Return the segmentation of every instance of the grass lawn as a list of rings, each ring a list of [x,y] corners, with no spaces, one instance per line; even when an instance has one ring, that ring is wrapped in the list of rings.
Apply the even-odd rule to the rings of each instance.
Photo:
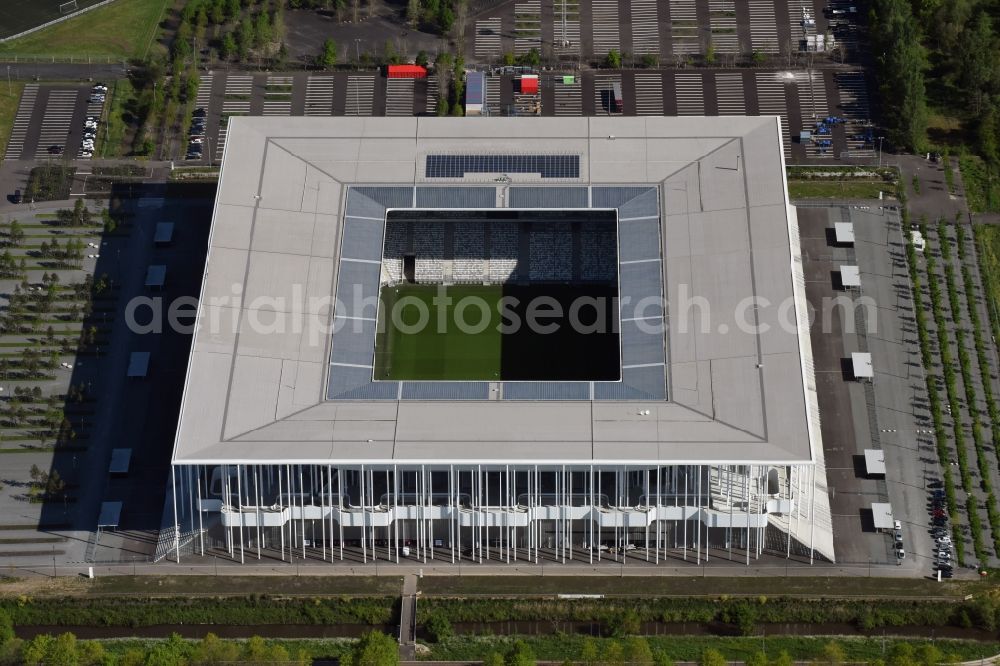
[[[90,11],[79,16],[12,41],[0,45],[0,55],[72,57],[94,57],[118,59],[140,58],[146,55],[152,44],[165,8],[170,0],[117,0],[109,5]]]
[[[834,639],[842,647],[847,662],[858,662],[884,658],[895,643],[904,642],[916,648],[931,641],[916,639],[899,640],[870,637],[865,638],[845,637],[840,638],[784,636],[771,637],[669,636],[650,636],[645,638],[653,652],[662,651],[674,661],[698,662],[703,652],[710,647],[719,651],[730,661],[743,661],[763,649],[771,659],[786,650],[795,661],[808,661],[822,656],[823,649]],[[422,654],[420,658],[437,661],[479,661],[492,652],[505,652],[513,638],[484,636],[480,637],[454,636],[440,643],[432,644],[429,654]],[[564,634],[549,636],[522,636],[518,637],[530,646],[537,659],[558,662],[581,658],[586,636]],[[947,657],[955,656],[962,660],[970,660],[992,656],[1000,649],[1000,645],[990,642],[939,640],[933,642]],[[608,646],[614,639],[596,638],[598,654],[604,654]]]
[[[129,102],[135,95],[134,87],[129,79],[118,79],[114,84],[110,92],[110,101],[105,119],[106,123],[106,133],[100,133],[98,137],[100,157],[111,158],[121,157],[127,153],[124,144],[127,125],[125,118]]]
[[[893,185],[884,181],[850,180],[788,180],[789,199],[878,199],[879,192],[883,191],[889,194],[893,193]]]
[[[0,86],[0,160],[5,152],[20,99],[24,84],[23,82],[13,82],[9,92],[7,86]]]
[[[382,314],[385,330],[376,336],[375,377],[381,380],[455,380],[552,381],[615,380],[619,378],[619,335],[613,326],[615,286],[601,283],[582,285],[541,284],[535,285],[453,285],[440,292],[437,285],[403,285],[382,288]],[[604,307],[600,313],[589,305],[579,308],[579,321],[585,325],[596,324],[592,330],[575,330],[569,315],[573,301],[584,298],[593,299]],[[532,318],[541,326],[555,326],[549,333],[527,325]],[[538,305],[539,317],[533,316],[532,302]],[[552,304],[554,308],[542,310],[541,304]],[[543,314],[561,311],[563,316]],[[451,300],[434,302],[439,296]]]
[[[225,573],[219,576],[106,576],[93,579],[23,579],[0,581],[0,597],[27,594],[38,596],[112,596],[129,595],[152,596],[173,596],[202,595],[243,597],[250,593],[289,596],[300,595],[315,597],[330,595],[398,596],[402,588],[402,578],[393,576],[244,576]]]
[[[958,160],[969,208],[973,212],[991,212],[1000,211],[1000,176],[996,173],[991,173],[984,161],[976,155],[964,155]]]
[[[445,293],[456,302],[471,298],[488,304],[490,311],[486,316],[476,308],[468,308],[466,320],[474,328],[463,332],[454,323],[455,307],[445,307],[446,325],[439,326],[433,301],[439,289],[433,285],[409,285],[382,288],[381,305],[386,316],[385,332],[377,337],[375,361],[375,377],[384,380],[449,380],[472,379],[479,380],[500,379],[501,334],[497,327],[499,315],[495,306],[502,296],[502,286],[451,286]],[[431,318],[421,324],[422,317]]]
[[[782,596],[834,597],[839,596],[875,597],[879,596],[928,598],[933,597],[958,598],[972,592],[980,594],[995,588],[991,585],[979,582],[938,584],[934,581],[886,578],[820,577],[701,577],[587,576],[583,577],[561,576],[498,576],[426,576],[418,582],[423,595],[489,595],[493,596],[516,595],[545,595],[578,593],[647,596],[665,596],[772,595],[779,589]]]

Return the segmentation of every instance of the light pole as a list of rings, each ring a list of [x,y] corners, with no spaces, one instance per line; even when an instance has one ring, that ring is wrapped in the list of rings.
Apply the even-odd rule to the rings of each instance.
[[[10,65],[7,65],[6,69],[7,69],[8,91],[8,95],[12,95],[12,90],[10,72]]]
[[[878,139],[879,143],[878,156],[878,167],[881,168],[882,156],[882,147],[884,136],[879,136]]]

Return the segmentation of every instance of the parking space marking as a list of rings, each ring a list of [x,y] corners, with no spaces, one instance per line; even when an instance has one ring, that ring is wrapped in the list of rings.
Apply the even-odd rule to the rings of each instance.
[[[702,74],[685,74],[677,73],[675,77],[675,95],[677,103],[677,112],[679,116],[689,115],[694,116],[704,116],[704,95]]]
[[[515,31],[514,48],[515,54],[525,54],[536,48],[541,53],[541,5],[540,0],[527,0],[514,5],[515,17]]]
[[[816,34],[814,8],[812,0],[787,0],[788,4],[792,43],[791,46],[792,51],[798,51],[801,43],[808,34]],[[805,26],[806,20],[812,20],[812,28]]]
[[[500,115],[501,106],[500,87],[500,77],[496,76],[486,76],[486,101],[487,111],[489,115]]]
[[[328,116],[332,114],[333,104],[334,76],[309,76],[307,82],[305,108],[304,115],[309,116]]]
[[[559,116],[582,116],[582,104],[581,85],[579,77],[575,78],[574,83],[565,83],[562,77],[556,76],[554,82],[554,115]]]
[[[203,108],[207,110],[210,104],[212,87],[214,75],[212,74],[205,74],[200,77],[199,84],[196,96],[196,107]]]
[[[650,74],[642,73],[637,73],[634,78],[635,86],[635,110],[637,115],[663,115],[663,78],[661,73]]]
[[[42,119],[38,143],[35,155],[36,159],[44,159],[51,156],[62,156],[68,151],[66,146],[79,93],[79,88],[70,90],[50,90]]]
[[[553,48],[555,55],[579,55],[581,43],[580,24],[580,5],[579,0],[557,0],[554,10]]]
[[[717,73],[715,76],[718,112],[720,116],[727,116],[732,115],[739,116],[746,115],[746,103],[743,77],[741,73]]]
[[[387,79],[386,96],[386,116],[413,116],[414,79],[405,79],[391,78]]]
[[[790,140],[785,85],[785,81],[776,73],[771,72],[767,73],[757,73],[755,77],[757,90],[759,112],[762,116],[775,115],[780,116],[783,150],[787,160],[790,154]]]
[[[830,115],[823,72],[811,70],[807,72],[796,72],[796,78],[803,130],[811,129],[815,132],[821,122]],[[832,144],[825,145],[821,142],[832,141],[832,133],[814,137],[814,141],[806,143],[805,147],[807,158],[831,158],[835,156]],[[827,129],[831,129],[827,124],[823,123]]]
[[[695,0],[670,0],[670,25],[674,54],[697,54],[701,52],[701,47],[699,37],[699,27]]]
[[[374,89],[375,76],[349,76],[347,82],[347,92],[345,102],[345,115],[352,116],[371,116],[373,111]]]
[[[425,113],[432,115],[436,113],[437,109],[439,90],[438,78],[435,76],[427,76],[427,86],[425,106]]]
[[[654,54],[659,54],[660,49],[659,21],[657,0],[631,0],[631,23],[633,47],[633,53],[637,55]]]
[[[594,56],[602,58],[612,50],[621,52],[618,4],[618,0],[592,0],[592,8],[593,16],[592,23]]]
[[[4,159],[20,159],[22,154],[36,101],[39,90],[39,84],[32,83],[25,85],[19,103],[6,149]]]
[[[840,72],[835,74],[835,82],[840,102],[839,109],[846,121],[844,126],[847,142],[847,148],[851,157],[875,157],[875,139],[870,120],[870,111],[867,86],[864,73],[860,71],[855,72]]]
[[[477,57],[486,57],[486,58],[499,56],[502,52],[501,35],[502,26],[500,17],[494,17],[475,21],[475,35],[474,52]]]
[[[596,115],[622,115],[622,111],[617,111],[612,101],[615,84],[620,92],[622,78],[620,73],[615,74],[596,74],[594,77],[594,106]]]
[[[737,26],[735,0],[709,0],[709,9],[711,42],[718,53],[739,53],[739,45]]]
[[[750,33],[752,50],[764,53],[779,53],[779,40],[777,30],[777,23],[775,13],[774,0],[748,0],[748,5],[750,16]]]
[[[293,76],[268,75],[265,85],[265,97],[263,104],[262,114],[266,116],[291,116],[291,98],[294,86],[294,80]]]

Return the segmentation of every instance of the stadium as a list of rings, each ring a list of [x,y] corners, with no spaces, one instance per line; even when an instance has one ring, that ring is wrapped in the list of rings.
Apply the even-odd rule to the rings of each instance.
[[[157,555],[339,562],[648,562],[652,565],[723,558],[749,564],[764,555],[833,561],[833,542],[795,210],[787,199],[779,120],[775,117],[523,118],[232,118],[223,164],[172,462],[172,508]]]

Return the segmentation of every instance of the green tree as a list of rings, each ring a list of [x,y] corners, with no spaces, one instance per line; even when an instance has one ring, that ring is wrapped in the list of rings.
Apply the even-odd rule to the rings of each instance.
[[[941,650],[937,646],[932,643],[924,643],[917,648],[915,656],[917,662],[923,666],[937,666],[944,661],[945,657]]]
[[[411,28],[416,28],[419,22],[421,13],[420,0],[408,0],[406,12],[406,19]]]
[[[710,43],[709,44],[705,54],[705,61],[707,65],[712,66],[716,65],[717,59],[716,50],[714,44]]]
[[[6,644],[10,641],[14,640],[15,636],[12,619],[6,610],[0,609],[0,647]]]
[[[271,19],[270,13],[266,11],[262,11],[254,18],[254,27],[253,31],[254,39],[254,47],[261,48],[270,43],[273,37]]]
[[[16,246],[20,245],[24,238],[24,233],[23,228],[17,220],[13,220],[10,224],[8,235],[11,245]]]
[[[640,618],[636,610],[632,608],[628,608],[616,614],[611,620],[611,628],[612,634],[616,637],[622,637],[639,633],[641,626]]]
[[[197,645],[192,656],[193,664],[211,664],[236,662],[240,651],[235,643],[221,639],[213,633],[209,632],[204,637]]]
[[[916,664],[914,648],[909,643],[901,642],[897,642],[891,648],[887,659],[888,666],[913,666]]]
[[[502,654],[492,651],[487,654],[483,661],[483,666],[504,666],[504,659]]]
[[[536,659],[534,653],[528,644],[520,640],[515,640],[504,656],[504,662],[505,666],[536,666]]]
[[[318,62],[323,68],[328,69],[333,67],[336,65],[337,57],[337,50],[336,43],[328,37],[324,42]]]
[[[998,45],[990,16],[984,11],[980,11],[976,17],[970,21],[962,33],[957,50],[958,82],[971,104],[970,111],[977,116],[982,111],[991,90],[997,88],[998,66],[996,55]]]
[[[609,640],[605,646],[602,658],[602,664],[605,666],[624,666],[625,660],[624,651],[619,640]]]
[[[429,63],[429,59],[427,53],[421,49],[417,54],[415,58],[415,64],[424,67],[428,67]]]
[[[824,646],[822,653],[822,662],[827,666],[841,666],[845,661],[845,654],[841,645],[835,641],[831,641]]]
[[[763,651],[758,650],[748,657],[746,661],[746,666],[768,666],[768,661],[766,655]]]
[[[704,651],[699,662],[700,666],[727,666],[727,661],[720,651],[710,648]]]
[[[505,52],[502,56],[502,64],[506,66],[512,66],[515,64],[516,60],[514,53],[510,52]]]
[[[647,640],[641,636],[629,636],[625,641],[625,660],[631,666],[654,666],[654,657]]]
[[[365,634],[358,642],[350,654],[350,666],[399,666],[399,651],[397,643],[390,637],[378,631],[374,631]]]
[[[772,662],[772,666],[793,666],[794,662],[790,654],[786,650],[782,650],[776,658]]]
[[[238,50],[237,44],[232,32],[226,32],[221,42],[219,52],[220,57],[224,59],[228,59],[234,56]],[[110,213],[108,219],[108,220],[112,220]],[[106,227],[108,223],[106,219]]]
[[[453,633],[453,629],[451,624],[447,617],[442,613],[438,612],[433,612],[424,623],[424,629],[429,639],[433,642],[440,642],[450,637]]]
[[[758,66],[763,65],[766,60],[766,55],[763,51],[759,50],[754,50],[751,55],[751,61],[753,65]]]
[[[909,0],[874,0],[872,14],[874,20],[872,30],[880,95],[883,107],[883,116],[889,140],[895,145],[919,152],[926,142],[927,115],[924,70],[926,66],[926,53],[920,41],[920,31],[914,19]]]
[[[620,69],[622,65],[622,61],[620,53],[616,50],[612,49],[607,54],[604,61],[604,67],[615,69]]]
[[[593,638],[588,636],[584,640],[581,648],[580,661],[584,666],[594,666],[597,664],[599,657],[597,643]]]

